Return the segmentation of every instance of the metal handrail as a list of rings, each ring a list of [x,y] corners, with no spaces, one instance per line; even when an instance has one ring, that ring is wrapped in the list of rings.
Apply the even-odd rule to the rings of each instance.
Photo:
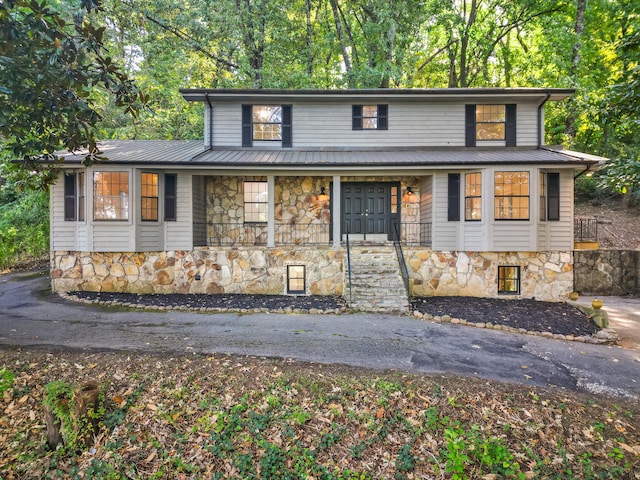
[[[409,283],[409,275],[408,270],[405,259],[400,240],[400,232],[397,223],[394,223],[394,231],[393,242],[396,252],[403,281],[407,295],[409,300],[411,300],[411,295]]]
[[[574,241],[583,242],[598,242],[598,225],[597,218],[574,218]]]
[[[350,249],[349,232],[349,228],[348,223],[345,223],[345,235],[347,254],[348,281],[349,297],[348,306],[351,307],[352,303],[352,275],[351,266]]]

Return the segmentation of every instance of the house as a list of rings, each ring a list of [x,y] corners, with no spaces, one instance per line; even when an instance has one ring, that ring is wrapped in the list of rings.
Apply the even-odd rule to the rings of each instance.
[[[359,308],[406,309],[407,293],[418,296],[443,295],[501,296],[561,300],[573,289],[573,178],[600,161],[600,157],[543,146],[545,103],[569,98],[572,89],[530,88],[457,89],[290,90],[181,89],[184,100],[204,104],[204,141],[105,141],[99,145],[109,160],[84,168],[81,153],[66,156],[63,174],[51,189],[51,278],[54,291],[86,290],[149,293],[226,293],[346,295]]]

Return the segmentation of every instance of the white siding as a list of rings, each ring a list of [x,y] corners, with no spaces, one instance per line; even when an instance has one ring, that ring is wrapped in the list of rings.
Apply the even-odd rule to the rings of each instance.
[[[342,102],[314,102],[293,104],[292,113],[293,148],[362,147],[375,146],[385,148],[402,146],[429,147],[465,147],[465,102],[461,101],[413,103],[397,101],[388,103],[388,130],[352,130],[352,104],[362,103],[361,99]],[[242,143],[241,126],[241,104],[214,104],[213,128],[214,132],[214,145],[218,147],[240,147]],[[519,103],[517,107],[517,146],[537,146],[537,103]],[[210,121],[205,107],[205,125]],[[205,132],[205,144],[208,144],[208,132]],[[270,142],[262,145],[277,146]],[[254,148],[260,148],[259,144],[254,144]]]
[[[177,202],[176,221],[172,221],[164,222],[165,234],[165,246],[166,250],[188,250],[192,249],[193,245],[192,231],[193,227],[193,220],[191,208],[192,194],[192,175],[186,172],[178,172],[177,179]],[[204,196],[202,200],[204,203]]]
[[[164,232],[161,224],[153,223],[142,223],[137,226],[135,234],[136,236],[136,251],[159,251],[164,250]]]
[[[93,231],[93,246],[92,251],[105,252],[128,252],[135,251],[135,228],[130,222],[102,222],[94,224]]]
[[[573,202],[574,188],[573,171],[569,170],[565,170],[560,173],[560,221],[548,222],[549,236],[549,250],[573,250],[573,227],[574,207]]]
[[[464,230],[463,238],[464,242],[462,247],[459,249],[466,251],[486,251],[486,233],[484,224],[480,222],[464,222],[462,226]]]
[[[423,223],[433,222],[433,176],[428,176],[423,178],[420,187],[421,196],[420,199],[420,222]]]
[[[55,184],[51,185],[50,190],[50,247],[52,251],[69,250],[77,250],[76,240],[77,230],[77,222],[64,220],[64,188],[63,175],[61,174]]]
[[[537,146],[538,124],[538,108],[537,104],[518,104],[516,110],[516,142],[517,146]]]
[[[460,222],[451,221],[447,221],[448,190],[448,179],[447,172],[439,172],[434,175],[433,216],[432,234],[433,240],[433,244],[432,248],[436,250],[448,251],[459,250],[458,236],[459,237]]]
[[[502,222],[494,222],[492,230],[493,248],[490,250],[497,251],[536,251],[535,243],[536,239],[535,230],[535,225],[527,221],[522,222],[510,221],[504,221]]]

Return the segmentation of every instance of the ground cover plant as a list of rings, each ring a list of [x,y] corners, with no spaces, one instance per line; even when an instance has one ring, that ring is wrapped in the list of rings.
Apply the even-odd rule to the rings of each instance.
[[[640,478],[640,406],[620,403],[612,399],[588,397],[558,390],[532,389],[472,379],[369,371],[341,366],[330,366],[264,358],[223,356],[156,356],[121,353],[79,353],[0,349],[1,392],[0,397],[0,476],[5,479],[26,478],[243,478],[335,479],[412,478],[556,478],[561,479]],[[93,380],[100,383],[105,398],[98,431],[82,452],[60,446],[55,451],[47,451],[42,409],[46,386],[55,381],[72,385]]]

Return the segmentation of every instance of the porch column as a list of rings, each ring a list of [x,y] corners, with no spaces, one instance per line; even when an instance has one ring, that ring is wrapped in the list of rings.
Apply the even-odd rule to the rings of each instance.
[[[267,209],[268,213],[267,236],[267,247],[275,247],[275,178],[272,174],[267,177],[268,188],[267,186],[268,194],[268,205]]]
[[[341,198],[340,194],[341,190],[340,175],[335,175],[333,178],[333,188],[331,200],[332,206],[332,212],[333,216],[332,220],[333,226],[333,247],[339,248],[341,244]]]

